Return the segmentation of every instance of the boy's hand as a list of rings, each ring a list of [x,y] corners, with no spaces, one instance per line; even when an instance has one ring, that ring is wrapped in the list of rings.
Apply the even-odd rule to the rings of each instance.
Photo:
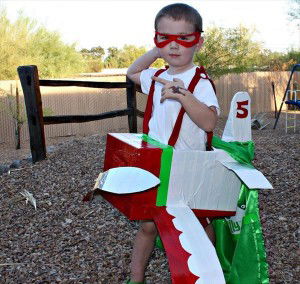
[[[162,103],[164,100],[169,99],[173,99],[179,101],[182,96],[191,95],[191,93],[187,90],[186,90],[184,86],[184,82],[182,80],[175,78],[174,77],[173,81],[166,80],[158,77],[153,76],[152,79],[155,81],[160,83],[164,85],[164,88],[163,86],[161,94],[162,96],[160,102]]]

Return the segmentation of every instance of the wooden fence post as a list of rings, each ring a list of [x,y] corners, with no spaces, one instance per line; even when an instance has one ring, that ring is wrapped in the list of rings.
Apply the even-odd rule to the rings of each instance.
[[[45,141],[44,126],[42,104],[40,89],[38,71],[37,66],[33,65],[29,66],[20,66],[17,68],[24,95],[25,102],[29,129],[30,139],[30,145],[33,163],[42,160],[46,158],[46,150]]]
[[[131,109],[130,110],[130,114],[128,116],[129,132],[132,133],[137,133],[137,112],[136,93],[136,88],[134,82],[132,81],[127,77],[126,78],[126,82],[130,84],[130,86],[126,88],[127,102],[127,108]]]

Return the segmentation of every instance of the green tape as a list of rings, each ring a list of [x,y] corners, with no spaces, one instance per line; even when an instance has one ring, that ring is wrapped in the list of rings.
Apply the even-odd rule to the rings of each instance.
[[[142,140],[150,144],[158,147],[162,149],[161,163],[160,174],[159,179],[160,177],[160,184],[158,188],[156,203],[157,206],[165,206],[167,201],[168,191],[169,181],[172,162],[173,148],[174,147],[159,142],[159,141],[153,139],[147,135],[143,133]]]
[[[161,159],[160,178],[161,182],[158,188],[157,198],[156,203],[157,206],[165,206],[167,202],[168,189],[170,176],[171,167],[172,161],[173,149],[170,145],[169,148],[167,148],[163,149],[163,151]]]
[[[162,149],[168,148],[172,148],[172,147],[166,144],[164,144],[152,138],[145,134],[143,134],[141,138],[142,138],[142,140],[154,146],[156,146]]]

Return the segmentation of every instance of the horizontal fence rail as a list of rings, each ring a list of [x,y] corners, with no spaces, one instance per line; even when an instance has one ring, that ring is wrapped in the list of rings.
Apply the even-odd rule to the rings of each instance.
[[[131,109],[127,108],[129,109],[117,110],[108,112],[94,115],[70,115],[50,116],[45,116],[43,117],[45,126],[46,125],[54,124],[69,123],[80,123],[93,121],[122,116],[130,115],[131,113]]]
[[[71,86],[83,87],[96,88],[107,88],[105,89],[112,88],[130,88],[132,87],[132,83],[128,82],[104,82],[86,81],[66,80],[39,80],[39,85],[42,86],[62,87],[63,85],[64,87]]]
[[[135,84],[127,78],[127,82],[101,82],[87,81],[65,80],[40,80],[39,78],[37,66],[32,65],[30,66],[22,66],[18,67],[18,72],[24,95],[30,138],[30,144],[32,156],[32,160],[34,163],[46,158],[46,150],[44,125],[67,123],[80,123],[128,115],[129,132],[137,132],[137,115],[141,115],[143,113],[136,110],[136,91]],[[42,101],[40,89],[40,86],[62,87],[74,86],[78,87],[99,88],[103,88],[107,89],[112,88],[126,88],[127,108],[98,114],[72,115],[48,116],[43,116]]]

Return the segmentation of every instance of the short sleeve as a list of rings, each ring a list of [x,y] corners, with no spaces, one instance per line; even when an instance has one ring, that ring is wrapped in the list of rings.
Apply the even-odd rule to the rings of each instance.
[[[157,70],[158,69],[151,68],[147,68],[149,69],[146,69],[141,72],[140,79],[142,92],[145,94],[149,94],[150,89],[152,81],[151,77],[154,75]]]
[[[207,79],[201,79],[197,85],[195,90],[194,93],[194,94],[199,101],[205,104],[209,107],[213,106],[216,107],[217,111],[217,114],[220,115],[220,109],[217,98],[212,85],[210,81]]]

